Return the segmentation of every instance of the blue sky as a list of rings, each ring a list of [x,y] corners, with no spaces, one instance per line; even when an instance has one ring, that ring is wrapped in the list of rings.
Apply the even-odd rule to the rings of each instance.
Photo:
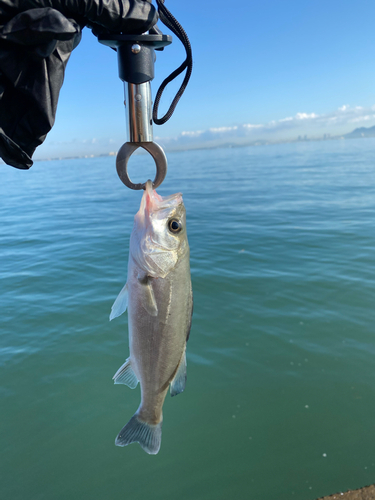
[[[295,138],[299,135],[320,136],[324,134],[339,135],[358,127],[375,125],[375,44],[373,22],[375,18],[375,2],[371,0],[286,0],[282,2],[274,0],[229,2],[221,0],[166,0],[166,4],[188,33],[193,47],[194,66],[191,81],[171,120],[162,126],[154,126],[154,134],[165,147],[195,141],[224,141],[226,137],[275,140]],[[123,85],[118,77],[116,53],[98,42],[89,29],[84,29],[82,43],[72,52],[60,97],[55,126],[33,157],[37,158],[104,153],[117,150],[126,139],[126,128],[123,105]],[[161,81],[183,61],[184,53],[181,43],[174,37],[174,43],[157,56],[155,81],[151,82],[154,96]],[[166,109],[177,88],[177,83],[166,93],[162,109]],[[160,24],[165,33],[169,31]]]

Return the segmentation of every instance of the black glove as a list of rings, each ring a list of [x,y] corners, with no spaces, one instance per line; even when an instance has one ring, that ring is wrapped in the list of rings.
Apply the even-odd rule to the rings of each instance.
[[[156,9],[146,0],[0,0],[0,155],[7,164],[22,169],[29,169],[33,163],[31,158],[37,146],[43,142],[54,123],[59,93],[63,82],[66,64],[72,51],[80,42],[82,27],[87,26],[92,28],[94,33],[142,33],[151,28],[157,21]]]

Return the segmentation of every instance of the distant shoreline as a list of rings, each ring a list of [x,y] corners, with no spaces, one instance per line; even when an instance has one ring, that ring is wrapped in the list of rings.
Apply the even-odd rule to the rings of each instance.
[[[159,142],[168,154],[168,152],[179,152],[212,149],[250,147],[265,146],[269,146],[281,144],[286,144],[308,142],[321,142],[337,140],[358,139],[365,139],[375,137],[375,131],[373,135],[366,135],[362,132],[363,136],[356,132],[363,129],[355,129],[354,131],[348,134],[336,136],[325,135],[322,137],[314,137],[300,136],[296,139],[273,141],[260,140],[249,142],[229,142],[210,144],[211,143],[193,145],[186,147],[172,148],[174,147],[163,146],[162,140]],[[45,161],[72,160],[75,159],[84,159],[105,157],[112,156],[116,156],[117,152],[110,151],[112,152],[98,154],[57,157],[43,158],[33,159],[34,162]],[[146,154],[143,150],[135,152],[135,154]],[[371,128],[375,130],[375,126]]]

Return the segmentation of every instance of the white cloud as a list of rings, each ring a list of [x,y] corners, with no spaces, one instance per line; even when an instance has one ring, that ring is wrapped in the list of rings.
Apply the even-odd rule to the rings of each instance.
[[[357,123],[363,121],[367,121],[371,119],[375,118],[375,115],[374,114],[370,115],[367,115],[359,117],[354,118],[348,121],[351,123]]]
[[[319,114],[310,110],[300,111],[295,114],[269,121],[264,123],[222,124],[203,130],[186,130],[175,136],[167,138],[155,136],[154,140],[167,149],[181,149],[203,147],[216,147],[222,145],[234,145],[295,140],[299,136],[308,136],[308,138],[320,137],[324,135],[339,136],[345,134],[362,125],[367,127],[375,125],[375,105],[369,107],[353,106],[346,104],[331,112]],[[41,158],[63,156],[87,155],[102,154],[117,150],[126,139],[123,135],[117,138],[101,137],[82,137],[64,141],[53,139],[48,136],[46,141],[36,152],[35,158]]]
[[[228,132],[238,130],[238,126],[233,126],[235,127],[228,127],[210,128],[209,130],[210,132],[215,133]]]
[[[242,126],[247,129],[253,129],[262,128],[265,126],[262,124],[243,124]]]
[[[200,130],[197,131],[183,131],[181,134],[181,136],[195,137],[200,135],[204,132]]]
[[[317,118],[320,115],[318,115],[314,113],[309,113],[311,114],[305,113],[297,113],[295,117],[297,120],[301,120]]]
[[[171,138],[161,138],[159,142],[166,147],[199,147],[199,145],[212,146],[228,143],[235,144],[244,144],[259,141],[271,141],[296,139],[300,135],[311,137],[321,137],[325,134],[335,135],[339,136],[352,131],[354,127],[362,122],[368,126],[375,120],[375,105],[367,108],[360,106],[351,106],[346,104],[329,113],[323,114],[318,114],[314,112],[298,112],[293,116],[289,116],[264,123],[245,123],[240,125],[213,127],[206,130],[184,131],[178,136]]]

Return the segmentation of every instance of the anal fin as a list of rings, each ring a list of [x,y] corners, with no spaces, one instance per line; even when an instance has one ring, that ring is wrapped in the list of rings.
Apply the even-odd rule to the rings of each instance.
[[[184,391],[186,383],[187,376],[186,355],[186,346],[182,356],[177,370],[175,376],[170,385],[170,392],[172,397]]]
[[[130,358],[128,358],[124,364],[118,370],[113,377],[113,379],[115,384],[122,384],[126,385],[132,389],[136,387],[139,381],[132,368]]]

